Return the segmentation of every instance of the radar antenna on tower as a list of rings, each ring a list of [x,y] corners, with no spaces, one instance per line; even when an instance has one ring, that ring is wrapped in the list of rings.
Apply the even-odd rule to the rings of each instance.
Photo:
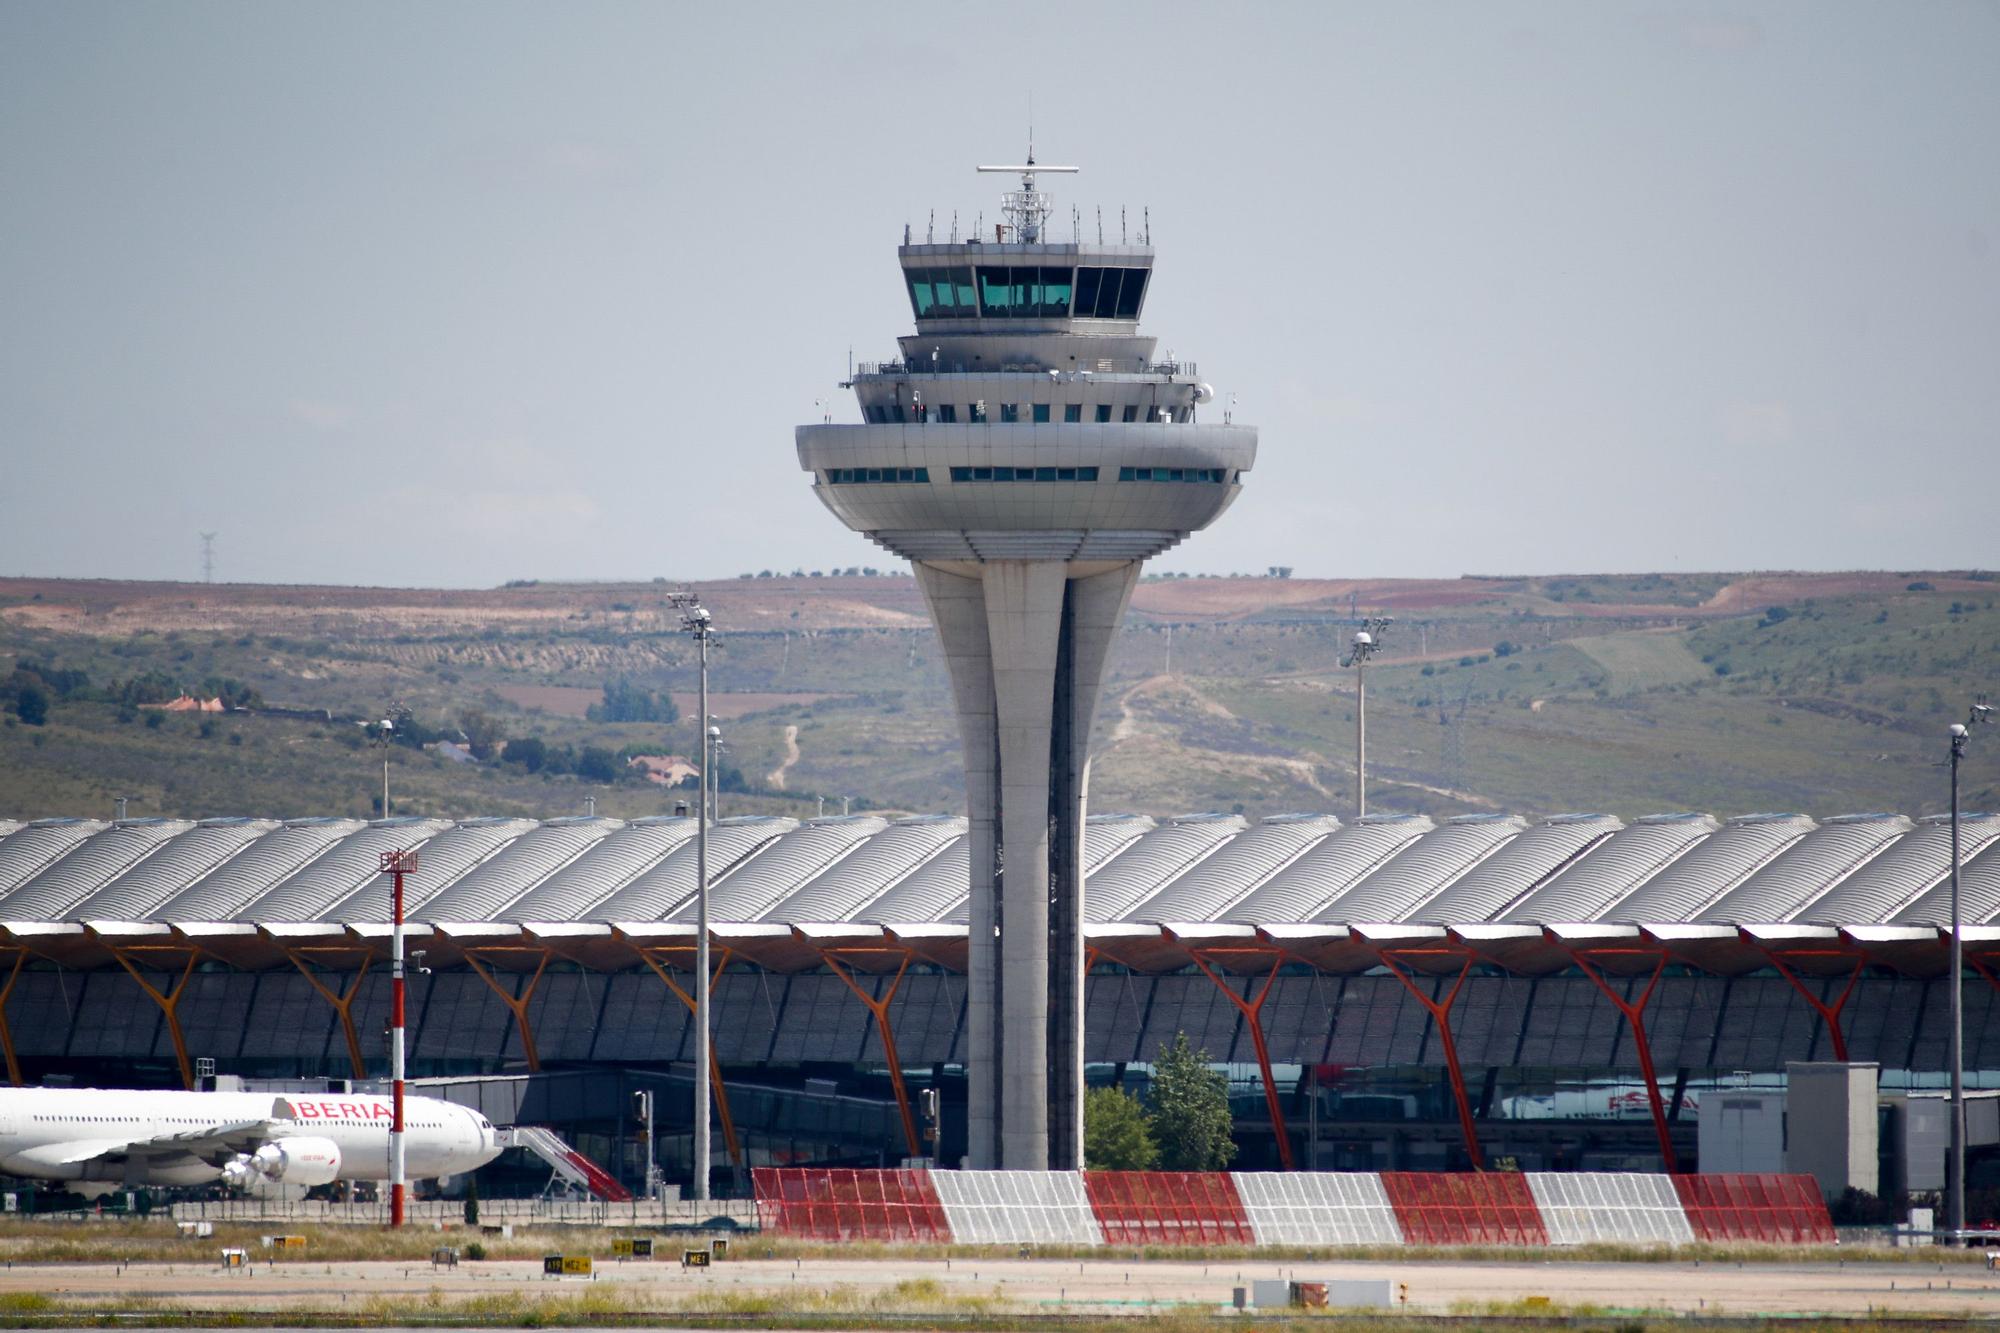
[[[1021,177],[1021,189],[1002,194],[1002,211],[1007,220],[1002,226],[1002,242],[1007,239],[1005,233],[1010,231],[1016,243],[1031,244],[1042,241],[1044,227],[1052,209],[1052,196],[1035,188],[1037,173],[1076,174],[1080,167],[1039,165],[1034,160],[1031,141],[1026,163],[1019,165],[980,165],[975,170],[980,173],[1018,173]]]

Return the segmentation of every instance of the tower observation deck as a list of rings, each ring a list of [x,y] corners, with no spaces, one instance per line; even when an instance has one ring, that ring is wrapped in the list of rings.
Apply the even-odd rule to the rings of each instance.
[[[1160,358],[1138,327],[1155,260],[1152,245],[1049,240],[1050,197],[1037,188],[1037,175],[1076,169],[1035,165],[979,169],[1021,175],[991,236],[899,246],[898,256],[917,331],[899,338],[899,360],[859,367],[852,380],[863,422],[799,426],[796,450],[822,501],[849,527],[911,561],[944,647],[965,756],[971,863],[968,1021],[969,1165],[980,1168],[1071,1169],[1082,1167],[1082,849],[1090,732],[1108,654],[1144,561],[1211,523],[1232,502],[1256,456],[1255,428],[1197,420],[1215,394],[1190,363]]]

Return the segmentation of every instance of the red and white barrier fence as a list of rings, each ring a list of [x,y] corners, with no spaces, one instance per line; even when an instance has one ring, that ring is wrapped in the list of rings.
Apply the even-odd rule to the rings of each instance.
[[[830,1241],[869,1240],[912,1243],[1106,1245],[1570,1245],[1596,1241],[1833,1243],[1835,1233],[1815,1180],[1803,1175],[1659,1175],[1612,1173],[1256,1173],[953,1171],[759,1168],[753,1172],[760,1225],[775,1234]]]

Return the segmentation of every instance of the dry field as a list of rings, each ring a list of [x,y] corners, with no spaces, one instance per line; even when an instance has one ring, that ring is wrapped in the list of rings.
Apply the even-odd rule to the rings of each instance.
[[[1991,1316],[2000,1305],[2000,1276],[1969,1265],[1843,1264],[1343,1261],[1167,1261],[1022,1259],[997,1257],[797,1259],[732,1258],[708,1270],[684,1270],[673,1259],[625,1263],[599,1258],[596,1279],[545,1279],[536,1261],[467,1262],[452,1270],[412,1261],[321,1262],[299,1257],[227,1272],[205,1257],[182,1264],[13,1265],[0,1274],[0,1296],[36,1292],[66,1307],[81,1303],[161,1310],[325,1312],[359,1315],[380,1306],[412,1313],[507,1312],[507,1300],[587,1292],[602,1311],[812,1309],[1136,1314],[1226,1307],[1233,1288],[1264,1278],[1388,1280],[1402,1313],[1476,1315],[1482,1311],[1704,1316]]]

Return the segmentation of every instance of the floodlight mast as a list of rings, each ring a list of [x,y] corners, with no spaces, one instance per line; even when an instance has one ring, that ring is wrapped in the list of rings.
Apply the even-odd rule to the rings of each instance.
[[[1954,724],[1949,728],[1950,804],[1950,906],[1951,928],[1948,970],[1950,986],[1950,1124],[1947,1193],[1947,1225],[1954,1243],[1962,1243],[1965,1226],[1965,1168],[1967,1129],[1964,1089],[1963,1018],[1963,942],[1960,887],[1961,864],[1959,767],[1967,751],[1971,727],[2000,720],[1984,694],[1978,695],[1966,724]]]
[[[1370,617],[1363,622],[1363,628],[1354,632],[1350,653],[1340,661],[1343,667],[1353,666],[1357,672],[1356,741],[1357,794],[1356,819],[1366,817],[1366,782],[1365,669],[1367,662],[1379,652],[1381,633],[1394,622],[1394,617]]]
[[[710,1196],[710,1082],[712,1062],[710,999],[710,947],[708,917],[708,869],[707,846],[711,760],[707,709],[709,648],[713,637],[712,616],[691,589],[669,594],[669,602],[681,611],[682,627],[695,639],[699,650],[699,679],[696,730],[700,745],[697,826],[697,930],[694,986],[696,1027],[693,1079],[694,1090],[692,1158],[694,1199],[706,1202]]]

